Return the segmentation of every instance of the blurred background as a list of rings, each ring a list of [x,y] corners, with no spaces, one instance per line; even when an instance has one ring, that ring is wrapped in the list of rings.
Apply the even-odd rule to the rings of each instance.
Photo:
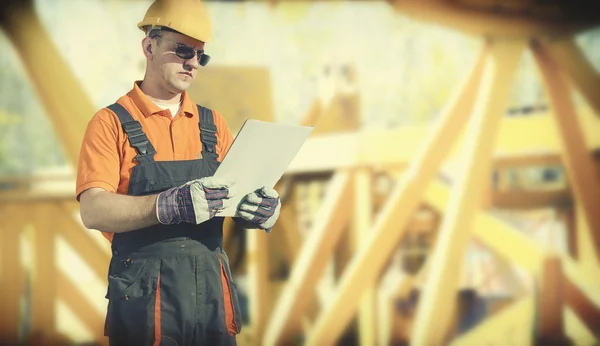
[[[207,1],[214,23],[215,41],[205,48],[212,59],[189,92],[195,102],[222,112],[235,134],[247,118],[315,126],[315,131],[276,186],[285,204],[273,233],[243,232],[226,220],[225,239],[246,324],[238,338],[239,345],[596,345],[600,344],[600,11],[593,2],[546,0],[431,0],[341,1]],[[141,49],[142,32],[136,28],[151,0],[13,0],[2,4],[0,42],[0,334],[4,344],[53,345],[108,344],[103,334],[110,244],[96,231],[83,228],[74,194],[76,158],[87,123],[97,110],[114,102],[144,76],[145,61]]]

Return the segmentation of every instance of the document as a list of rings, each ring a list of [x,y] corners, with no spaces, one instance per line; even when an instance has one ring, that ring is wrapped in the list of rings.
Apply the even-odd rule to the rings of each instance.
[[[312,126],[301,126],[280,124],[249,119],[243,124],[233,143],[214,175],[216,177],[232,177],[235,181],[236,195],[230,199],[231,205],[217,213],[217,216],[237,216],[236,211],[238,205],[244,196],[264,186],[273,187],[282,176],[313,130]]]

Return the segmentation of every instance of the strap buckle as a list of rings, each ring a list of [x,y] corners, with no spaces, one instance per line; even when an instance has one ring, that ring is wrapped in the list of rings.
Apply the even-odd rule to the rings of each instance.
[[[132,120],[134,121],[129,121],[121,124],[125,132],[129,135],[130,132],[142,131],[142,127],[141,125],[138,121]]]
[[[212,134],[216,134],[217,130],[217,127],[213,124],[200,124],[200,129],[201,133],[206,132]]]

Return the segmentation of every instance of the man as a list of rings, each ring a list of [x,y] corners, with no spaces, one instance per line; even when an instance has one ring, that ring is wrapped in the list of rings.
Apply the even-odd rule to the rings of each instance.
[[[76,193],[83,222],[87,228],[99,230],[111,241],[112,255],[108,277],[108,310],[105,330],[111,345],[233,345],[242,325],[236,288],[232,280],[228,258],[222,248],[222,232],[223,218],[215,216],[235,193],[235,182],[229,179],[215,179],[213,175],[233,141],[231,132],[220,113],[195,105],[186,92],[196,77],[200,66],[208,64],[209,57],[204,52],[205,44],[211,40],[211,27],[206,7],[198,0],[155,0],[138,26],[146,33],[141,45],[147,62],[144,80],[135,82],[131,91],[106,108],[100,109],[89,122],[82,145],[78,168]],[[238,208],[241,220],[249,228],[271,229],[279,216],[280,204],[278,193],[270,188],[264,187],[244,197]]]

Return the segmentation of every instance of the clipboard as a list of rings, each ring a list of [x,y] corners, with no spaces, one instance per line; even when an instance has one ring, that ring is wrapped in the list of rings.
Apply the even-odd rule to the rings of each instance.
[[[244,196],[264,186],[274,187],[308,138],[314,127],[282,124],[251,119],[247,119],[242,126],[214,175],[214,177],[232,177],[235,181],[236,195],[230,199],[231,205],[217,213],[217,216],[226,216],[235,217],[238,205]]]

